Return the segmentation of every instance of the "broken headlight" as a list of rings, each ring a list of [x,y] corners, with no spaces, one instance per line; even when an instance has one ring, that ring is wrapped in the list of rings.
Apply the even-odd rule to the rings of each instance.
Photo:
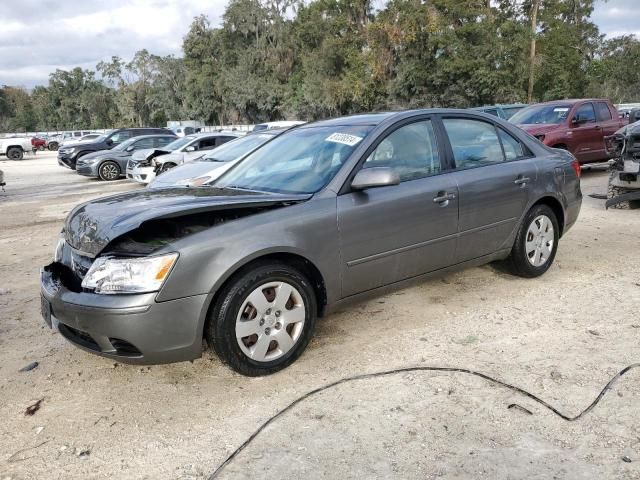
[[[124,258],[102,257],[96,259],[82,281],[82,287],[88,289],[94,289],[96,293],[107,294],[130,293],[146,293],[158,291],[167,277],[178,257],[177,252],[168,255],[139,258]]]

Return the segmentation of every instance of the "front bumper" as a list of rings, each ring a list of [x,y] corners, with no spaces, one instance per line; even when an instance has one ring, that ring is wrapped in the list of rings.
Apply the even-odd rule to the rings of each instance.
[[[59,149],[57,159],[58,159],[58,163],[63,166],[74,170],[76,169],[76,159],[75,155],[71,154],[61,153]]]
[[[141,167],[137,166],[131,167],[128,164],[126,171],[126,177],[129,179],[142,184],[147,184],[151,182],[156,176],[154,169],[155,168],[151,166],[145,167]]]
[[[98,177],[97,166],[98,165],[77,163],[76,166],[76,172],[80,175],[86,176],[89,177]]]
[[[192,360],[200,357],[202,350],[202,329],[206,312],[207,295],[199,295],[162,302],[155,301],[157,293],[126,295],[102,295],[91,293],[70,291],[63,284],[51,265],[41,270],[41,291],[43,315],[49,326],[57,329],[62,336],[81,349],[125,363],[154,364]]]
[[[631,190],[640,189],[640,162],[632,160],[624,160],[624,169],[621,171],[615,171],[614,175],[611,176],[610,182],[612,186]]]

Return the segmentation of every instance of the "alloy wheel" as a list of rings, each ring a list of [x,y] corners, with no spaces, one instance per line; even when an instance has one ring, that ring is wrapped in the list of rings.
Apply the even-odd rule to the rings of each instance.
[[[119,170],[114,164],[108,163],[101,167],[102,178],[106,180],[114,180],[118,178],[119,174]]]
[[[280,358],[292,349],[300,338],[303,332],[306,315],[306,309],[302,296],[298,290],[288,283],[279,281],[266,283],[253,290],[242,303],[237,316],[235,331],[238,344],[245,355],[256,362],[269,362]]]

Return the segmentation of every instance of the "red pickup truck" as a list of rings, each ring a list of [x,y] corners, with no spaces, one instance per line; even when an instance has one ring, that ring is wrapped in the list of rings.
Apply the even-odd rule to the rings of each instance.
[[[628,123],[626,119],[620,117],[615,107],[607,99],[578,99],[576,100],[562,100],[532,105],[516,113],[509,121],[515,124],[537,138],[550,147],[566,149],[574,155],[580,163],[603,161],[611,157],[605,152],[604,137],[611,135]]]

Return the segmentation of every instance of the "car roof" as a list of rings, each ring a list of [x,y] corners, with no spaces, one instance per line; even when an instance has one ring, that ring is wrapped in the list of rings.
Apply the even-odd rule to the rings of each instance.
[[[166,134],[155,134],[143,135],[132,137],[128,140],[130,140],[137,139],[135,140],[150,138],[155,138],[170,137],[172,138],[176,136],[171,134],[172,133],[168,133]]]
[[[346,116],[300,125],[295,129],[303,129],[321,126],[377,126],[388,120],[414,117],[418,115],[441,114],[457,114],[468,115],[472,112],[476,115],[481,115],[488,116],[483,112],[478,110],[466,109],[432,108],[427,109],[422,109],[406,110],[394,112],[385,112]],[[493,121],[496,118],[491,117]]]
[[[596,101],[605,102],[609,102],[609,99],[599,98],[585,98],[581,99],[563,99],[544,102],[541,102],[537,104],[533,104],[530,106],[537,105],[549,105],[568,104],[573,105],[580,102],[591,102]]]
[[[347,125],[354,126],[359,125],[370,126],[374,126],[379,124],[386,119],[398,114],[393,112],[382,112],[380,113],[372,113],[346,116],[323,120],[312,123],[300,125],[298,128],[303,129],[312,126],[316,127],[319,126],[343,126]]]
[[[240,132],[228,131],[219,131],[215,132],[200,132],[196,133],[188,134],[184,137],[183,138],[189,137],[192,138],[211,137],[218,136],[230,136],[228,135],[240,136],[241,134]]]

